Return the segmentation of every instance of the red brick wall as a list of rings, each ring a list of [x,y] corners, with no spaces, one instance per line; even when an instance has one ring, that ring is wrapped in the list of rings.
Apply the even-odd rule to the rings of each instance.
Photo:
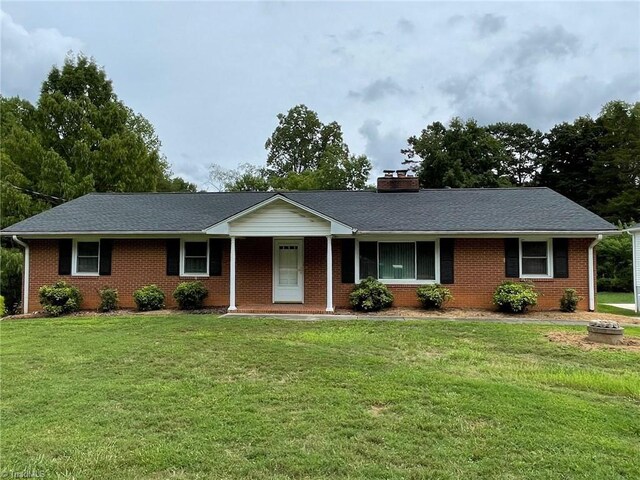
[[[494,308],[492,301],[492,294],[498,284],[507,279],[504,274],[504,239],[495,239],[464,238],[455,240],[454,265],[455,283],[447,286],[455,298],[446,305],[453,307],[467,307],[487,309]],[[539,294],[537,310],[559,309],[559,300],[565,288],[575,288],[582,299],[577,308],[584,310],[588,310],[588,246],[593,239],[569,239],[569,279],[544,279],[532,280]],[[348,307],[348,294],[354,286],[340,283],[341,242],[334,240],[334,304],[338,307]],[[393,285],[389,286],[395,297],[394,306],[419,306],[416,296],[416,285]]]
[[[201,278],[170,276],[166,276],[166,242],[161,239],[146,239],[140,240],[126,239],[116,239],[113,244],[112,255],[112,274],[108,276],[95,276],[87,277],[66,275],[58,276],[58,245],[56,240],[29,240],[31,260],[29,303],[29,311],[41,310],[37,290],[43,285],[53,283],[60,278],[80,288],[84,299],[82,309],[96,309],[99,303],[98,290],[106,285],[117,288],[119,292],[120,306],[124,308],[136,307],[132,295],[135,290],[145,285],[156,284],[165,292],[167,307],[175,307],[175,302],[171,294],[180,282],[196,279],[202,281],[209,290],[209,295],[205,301],[206,306],[227,306],[229,301],[229,256],[227,251],[223,256],[223,276]]]
[[[271,304],[273,280],[272,273],[273,251],[273,238],[247,238],[247,239],[236,239],[236,306]]]
[[[166,275],[166,260],[165,241],[161,239],[142,240],[114,240],[112,257],[112,275],[97,277],[57,276],[58,256],[57,242],[49,240],[29,240],[31,252],[30,311],[39,310],[38,288],[61,278],[79,287],[84,295],[83,309],[95,309],[99,302],[98,289],[106,285],[118,288],[121,307],[134,308],[133,291],[144,285],[155,283],[163,289],[167,297],[167,307],[176,306],[171,294],[179,283],[193,278]],[[455,246],[455,284],[449,286],[455,298],[449,305],[454,307],[492,308],[491,297],[496,286],[504,279],[504,244],[502,239],[457,239]],[[237,273],[236,306],[272,304],[272,268],[273,238],[248,238],[236,240]],[[538,309],[556,309],[564,288],[575,288],[583,298],[578,307],[584,310],[588,309],[587,248],[592,239],[569,239],[569,278],[537,280],[533,281],[540,294]],[[305,238],[304,247],[305,271],[305,305],[326,306],[326,238]],[[223,276],[199,278],[208,287],[209,295],[205,302],[205,306],[227,306],[229,302],[229,249],[228,244],[223,256]],[[332,243],[333,251],[333,299],[335,307],[348,307],[348,295],[354,284],[341,284],[341,241],[335,238]],[[397,306],[416,306],[415,285],[391,286]]]

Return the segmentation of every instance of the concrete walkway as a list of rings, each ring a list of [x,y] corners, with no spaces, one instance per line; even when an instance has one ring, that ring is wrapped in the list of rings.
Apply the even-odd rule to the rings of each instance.
[[[615,307],[627,310],[635,311],[635,304],[631,303],[608,303],[604,305],[606,305]]]
[[[315,315],[307,314],[254,314],[228,313],[221,316],[221,318],[267,318],[283,320],[311,321],[332,320],[358,320],[381,321],[435,321],[482,323],[528,324],[578,326],[587,326],[590,321],[574,320],[559,320],[547,319],[541,320],[520,318],[452,318],[404,317],[378,316],[352,314],[348,315],[322,314]],[[638,324],[625,323],[619,322],[622,327],[640,327]]]

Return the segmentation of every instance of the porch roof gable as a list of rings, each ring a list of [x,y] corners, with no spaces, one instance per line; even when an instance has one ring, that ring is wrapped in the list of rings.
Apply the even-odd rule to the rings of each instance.
[[[264,236],[293,236],[351,235],[356,229],[337,220],[288,198],[280,193],[275,195],[243,210],[205,229],[205,233],[211,235]]]

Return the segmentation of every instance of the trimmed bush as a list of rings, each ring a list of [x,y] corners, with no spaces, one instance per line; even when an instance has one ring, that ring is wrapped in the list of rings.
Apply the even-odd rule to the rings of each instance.
[[[576,312],[577,305],[581,298],[577,293],[575,289],[568,288],[564,290],[564,293],[560,300],[560,307],[561,311],[566,312]]]
[[[509,313],[524,313],[529,306],[533,306],[537,304],[537,300],[538,294],[535,290],[533,285],[529,283],[506,281],[497,286],[493,296],[493,302],[498,308],[501,311]]]
[[[135,291],[133,297],[139,311],[147,311],[163,309],[165,306],[165,294],[157,285],[147,285]]]
[[[208,291],[202,282],[198,281],[192,282],[184,282],[179,284],[173,293],[173,296],[177,302],[179,308],[185,310],[190,310],[202,308],[203,302],[208,295]]]
[[[356,310],[368,312],[373,311],[378,311],[390,307],[393,301],[393,295],[385,285],[372,277],[368,277],[367,279],[363,280],[354,288],[349,297],[350,303]]]
[[[63,281],[59,281],[51,285],[42,286],[39,290],[39,299],[44,311],[53,316],[58,316],[69,313],[74,312],[79,310],[82,300],[81,293],[77,287],[70,285]]]
[[[421,285],[417,290],[417,297],[424,309],[440,309],[445,303],[453,298],[449,289],[439,284]]]
[[[118,293],[117,289],[111,288],[106,286],[99,290],[99,293],[101,300],[99,307],[99,311],[106,312],[118,309],[119,300]]]

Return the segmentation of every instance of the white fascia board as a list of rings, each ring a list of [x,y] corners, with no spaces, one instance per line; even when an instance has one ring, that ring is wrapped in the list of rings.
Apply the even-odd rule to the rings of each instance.
[[[72,231],[68,232],[28,232],[16,234],[15,233],[10,236],[17,235],[22,238],[29,239],[50,239],[76,237],[113,238],[163,238],[183,236],[203,236],[203,231],[169,231],[147,232],[141,232],[129,231],[125,232],[103,231]],[[8,233],[1,236],[9,236]]]
[[[280,194],[277,194],[269,198],[207,228],[203,232],[207,234],[217,234],[228,235],[229,229],[228,224],[236,220],[262,208],[276,201],[282,201],[322,219],[330,223],[332,234],[349,234],[354,233],[355,229],[345,224],[290,199]]]
[[[433,231],[357,231],[357,235],[431,235],[441,237],[473,237],[502,238],[506,236],[546,236],[574,238],[581,237],[590,238],[599,235],[618,235],[622,231],[524,231],[526,230],[518,231],[439,231],[435,230]]]

